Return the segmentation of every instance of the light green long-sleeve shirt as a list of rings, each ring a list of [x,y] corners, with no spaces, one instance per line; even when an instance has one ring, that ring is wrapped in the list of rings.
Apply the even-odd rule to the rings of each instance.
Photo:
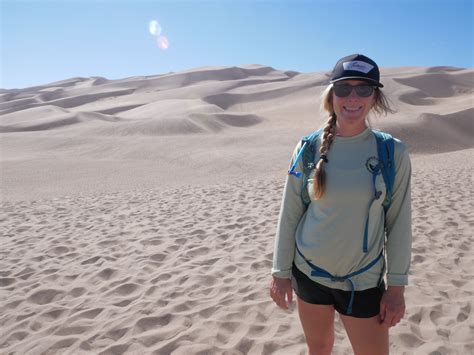
[[[325,194],[322,199],[315,200],[312,179],[315,175],[313,170],[307,187],[312,201],[306,210],[301,198],[302,179],[288,174],[285,184],[276,235],[272,273],[274,277],[291,278],[292,263],[313,280],[328,287],[349,290],[351,285],[347,282],[335,282],[326,278],[311,276],[311,268],[295,249],[295,242],[306,259],[336,276],[344,276],[361,269],[377,257],[386,243],[387,277],[387,285],[407,285],[411,256],[412,235],[411,230],[411,164],[406,146],[395,138],[395,151],[394,156],[396,172],[391,204],[385,216],[382,204],[386,194],[385,185],[382,174],[376,175],[375,188],[382,193],[381,197],[373,202],[374,190],[372,175],[367,166],[378,157],[376,138],[369,128],[359,134],[351,137],[336,136],[327,154],[328,162],[325,166],[326,178]],[[371,269],[351,278],[356,291],[376,287],[383,268],[384,261],[382,257]],[[369,216],[368,233],[368,252],[363,252],[363,239],[367,216]],[[301,141],[293,153],[292,164],[301,148]],[[301,158],[297,165],[297,171],[303,171]],[[384,219],[386,218],[386,234],[384,228]],[[317,143],[319,148],[321,136]],[[319,158],[318,150],[315,159]]]

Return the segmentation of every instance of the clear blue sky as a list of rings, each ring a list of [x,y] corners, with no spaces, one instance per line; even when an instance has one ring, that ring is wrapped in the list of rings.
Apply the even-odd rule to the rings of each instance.
[[[382,67],[413,66],[442,66],[473,67],[473,0],[265,0],[181,0],[167,1],[121,0],[43,1],[1,0],[1,88],[21,88],[79,76],[103,76],[112,80],[132,76],[161,74],[205,66],[228,66],[244,64],[259,64],[271,66],[277,69],[305,72],[329,71],[340,57],[354,53],[363,53],[374,59]],[[169,42],[168,50],[160,49],[149,31],[149,23],[152,19],[158,21]]]

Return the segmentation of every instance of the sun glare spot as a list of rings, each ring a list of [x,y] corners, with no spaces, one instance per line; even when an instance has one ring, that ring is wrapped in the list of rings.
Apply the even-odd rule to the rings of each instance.
[[[162,30],[161,26],[160,25],[157,20],[151,20],[149,24],[149,32],[154,36],[158,36],[161,34]]]
[[[158,47],[163,50],[167,50],[169,46],[169,42],[167,38],[168,37],[163,36],[159,36],[156,42]]]

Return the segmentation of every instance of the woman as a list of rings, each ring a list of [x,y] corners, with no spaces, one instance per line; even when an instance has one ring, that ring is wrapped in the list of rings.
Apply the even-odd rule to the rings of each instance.
[[[330,84],[323,94],[322,106],[330,117],[318,137],[314,165],[306,186],[311,200],[308,206],[301,200],[302,179],[291,175],[287,176],[277,230],[270,291],[271,297],[279,307],[287,309],[292,300],[293,288],[297,297],[298,312],[310,354],[330,354],[334,343],[334,326],[335,310],[339,313],[355,354],[389,354],[388,329],[399,322],[405,311],[404,288],[407,284],[411,255],[411,197],[410,188],[411,166],[407,150],[401,141],[394,139],[395,178],[390,203],[385,212],[383,202],[387,193],[383,176],[370,171],[379,164],[376,137],[366,122],[369,112],[384,113],[393,112],[381,90],[380,75],[377,64],[365,55],[355,54],[339,59],[332,73]],[[302,162],[296,158],[302,147],[300,142],[294,151],[292,163],[302,172]],[[323,270],[322,274],[313,270]]]

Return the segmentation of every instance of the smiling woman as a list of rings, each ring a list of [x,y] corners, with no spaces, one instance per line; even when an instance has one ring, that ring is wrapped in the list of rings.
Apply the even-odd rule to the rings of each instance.
[[[275,303],[282,308],[287,308],[294,290],[297,296],[298,310],[310,354],[330,354],[333,348],[335,310],[339,313],[355,353],[360,354],[388,354],[389,348],[388,328],[397,324],[405,313],[404,287],[407,283],[411,254],[411,210],[410,183],[411,169],[409,156],[403,143],[382,132],[372,132],[365,121],[371,110],[382,113],[392,112],[381,89],[379,68],[374,61],[364,55],[354,54],[338,61],[331,75],[331,82],[323,94],[322,106],[329,116],[325,126],[299,143],[294,152],[283,196],[276,236],[270,293]],[[302,179],[298,179],[302,174],[295,171],[296,166],[303,174]],[[380,137],[391,143],[380,143]]]

